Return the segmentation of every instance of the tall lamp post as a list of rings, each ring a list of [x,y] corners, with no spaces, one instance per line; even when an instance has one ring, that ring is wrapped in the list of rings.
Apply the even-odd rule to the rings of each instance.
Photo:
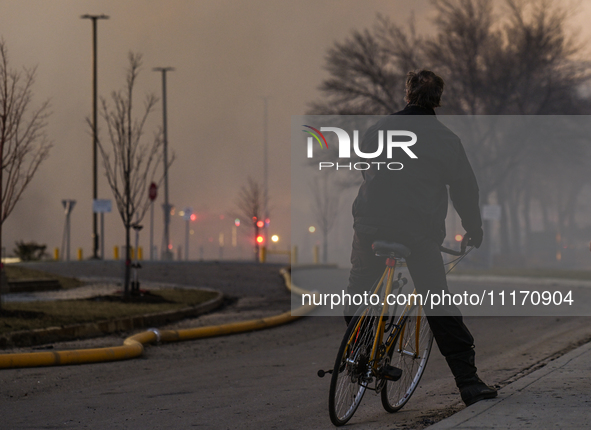
[[[80,17],[83,19],[92,19],[93,39],[93,120],[92,124],[93,134],[93,201],[98,199],[97,156],[97,147],[98,143],[97,128],[97,43],[97,19],[108,19],[109,17],[105,15],[91,15],[87,14]],[[93,243],[92,247],[93,251],[93,259],[99,259],[99,243],[97,213],[93,211]]]
[[[164,199],[165,201],[163,205],[164,215],[164,248],[162,251],[162,260],[173,260],[173,254],[171,247],[169,234],[170,216],[171,206],[169,203],[168,167],[168,156],[167,151],[168,147],[167,126],[167,112],[166,89],[166,73],[169,71],[174,71],[174,67],[157,67],[152,69],[162,73],[162,100],[163,106],[162,110],[163,114],[163,143],[164,183]]]
[[[269,96],[263,96],[264,106],[264,125],[263,123],[264,131],[264,159],[263,161],[264,165],[263,170],[264,176],[263,183],[264,191],[263,202],[264,206],[263,210],[264,222],[264,240],[265,246],[268,242],[268,221],[269,217],[268,204],[268,102]]]

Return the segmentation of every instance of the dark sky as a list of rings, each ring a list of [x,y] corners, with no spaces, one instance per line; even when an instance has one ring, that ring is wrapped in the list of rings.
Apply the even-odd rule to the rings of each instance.
[[[272,200],[273,214],[270,233],[279,234],[286,248],[289,237],[290,188],[290,116],[305,114],[306,104],[319,98],[318,86],[326,75],[323,69],[325,52],[336,41],[342,41],[352,30],[371,27],[378,12],[401,24],[414,9],[420,32],[429,32],[429,0],[403,1],[363,1],[349,0],[315,1],[125,0],[82,1],[78,0],[21,0],[1,2],[0,7],[0,34],[8,45],[12,67],[37,66],[36,103],[50,97],[53,111],[48,129],[54,147],[4,227],[4,246],[11,252],[15,240],[34,240],[48,245],[50,250],[61,245],[64,217],[60,199],[76,199],[78,203],[72,215],[72,250],[82,246],[85,257],[91,253],[91,159],[91,137],[84,118],[91,113],[91,21],[80,19],[82,14],[107,14],[111,19],[99,22],[98,36],[99,94],[105,96],[123,86],[128,51],[141,52],[144,56],[144,67],[139,79],[137,105],[147,91],[161,95],[161,76],[151,70],[155,66],[174,66],[176,70],[168,75],[169,144],[177,157],[170,174],[171,202],[179,209],[190,206],[203,216],[203,222],[193,225],[191,256],[197,259],[199,243],[218,242],[218,231],[229,228],[231,219],[218,220],[233,209],[238,190],[248,176],[262,181],[263,162],[263,96],[269,96],[269,192]],[[122,222],[116,212],[106,215],[106,255],[111,257],[113,245],[124,245]],[[177,215],[172,221],[173,245],[184,244],[184,222]],[[162,238],[161,205],[163,201],[161,192],[157,202],[155,243],[160,246]],[[161,122],[161,109],[159,104],[146,130],[148,137]],[[112,198],[100,167],[99,198]],[[148,242],[147,227],[140,239],[146,250]],[[149,213],[143,224],[148,227]]]

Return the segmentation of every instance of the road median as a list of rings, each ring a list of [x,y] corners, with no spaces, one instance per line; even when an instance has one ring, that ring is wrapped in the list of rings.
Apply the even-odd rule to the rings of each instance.
[[[217,290],[206,289],[214,296],[210,299],[197,305],[184,307],[180,309],[131,316],[92,322],[72,324],[29,330],[23,330],[6,333],[0,336],[0,348],[31,346],[61,341],[84,338],[96,337],[118,332],[130,331],[148,327],[164,325],[186,318],[198,316],[212,311],[220,307],[223,303],[223,294]]]
[[[273,316],[220,325],[174,330],[159,330],[153,328],[133,335],[124,340],[123,345],[114,347],[64,351],[21,353],[0,355],[0,368],[14,368],[61,365],[80,364],[113,361],[129,359],[141,356],[144,350],[144,345],[152,343],[183,341],[238,333],[264,329],[288,323],[300,318],[313,310],[316,306],[303,306],[293,312],[289,311]],[[302,290],[291,284],[291,277],[288,269],[283,269],[280,273],[284,280],[286,286],[291,292],[298,293]]]

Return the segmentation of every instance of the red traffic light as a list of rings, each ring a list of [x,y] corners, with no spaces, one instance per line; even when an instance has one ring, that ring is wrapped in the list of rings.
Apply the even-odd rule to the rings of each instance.
[[[197,217],[197,215],[193,213],[193,214],[190,215],[190,220],[192,221],[196,221]]]
[[[262,244],[264,241],[264,237],[262,235],[258,235],[256,238],[256,242],[259,244]]]
[[[257,220],[256,226],[259,228],[263,228],[264,226],[264,221],[260,220],[258,222]]]

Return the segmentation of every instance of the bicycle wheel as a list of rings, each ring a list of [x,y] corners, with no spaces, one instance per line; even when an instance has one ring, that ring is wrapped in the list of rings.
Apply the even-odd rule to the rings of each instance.
[[[355,412],[361,401],[371,377],[368,362],[374,340],[374,336],[379,315],[369,306],[358,310],[348,326],[342,341],[336,358],[331,380],[329,395],[329,412],[332,423],[336,426],[341,426],[348,422]],[[358,322],[361,317],[361,322],[358,327]]]
[[[390,365],[402,369],[402,377],[397,381],[388,381],[381,392],[381,398],[384,409],[391,413],[398,411],[407,403],[418,385],[425,369],[433,342],[433,336],[423,310],[419,321],[417,317],[419,307],[414,307],[407,315],[401,332],[392,349]],[[417,320],[419,322],[418,337],[417,343]]]

